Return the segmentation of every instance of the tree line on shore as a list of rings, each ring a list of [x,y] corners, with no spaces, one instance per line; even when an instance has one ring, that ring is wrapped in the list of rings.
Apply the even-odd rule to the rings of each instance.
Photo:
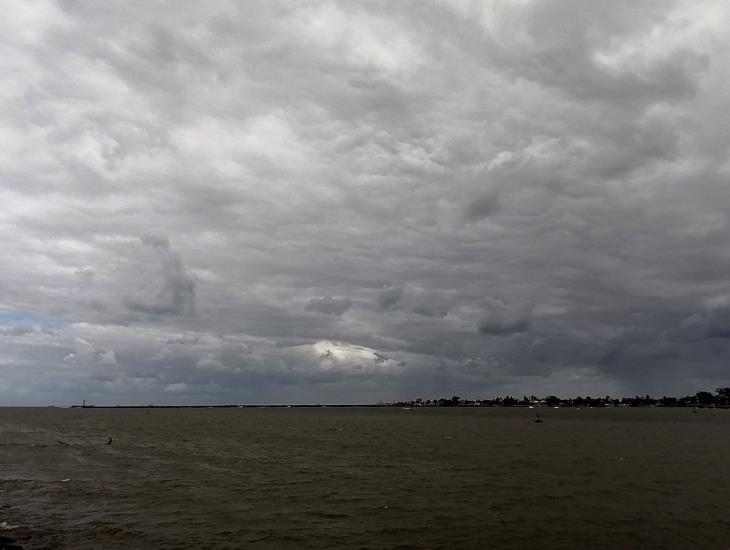
[[[707,391],[700,391],[695,394],[681,397],[665,396],[655,398],[648,395],[631,397],[613,398],[609,396],[601,397],[582,396],[563,398],[552,395],[541,398],[532,395],[519,398],[513,396],[497,397],[493,399],[466,399],[456,395],[449,398],[428,399],[418,398],[414,400],[398,401],[387,404],[391,406],[412,407],[457,407],[461,406],[512,407],[544,406],[552,407],[697,407],[730,408],[730,387],[721,387],[716,389],[714,393]]]

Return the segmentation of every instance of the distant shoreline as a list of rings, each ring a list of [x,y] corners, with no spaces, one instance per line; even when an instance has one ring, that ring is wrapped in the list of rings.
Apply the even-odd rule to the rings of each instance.
[[[648,395],[621,398],[580,396],[564,398],[551,395],[545,397],[527,396],[520,398],[509,396],[486,399],[467,399],[455,395],[449,398],[399,400],[388,402],[349,404],[336,403],[300,404],[211,404],[157,405],[152,403],[145,405],[103,405],[87,404],[86,400],[81,404],[67,406],[45,405],[49,408],[94,409],[220,409],[243,408],[398,408],[406,409],[427,408],[599,408],[626,407],[689,408],[713,408],[726,409],[730,408],[730,387],[718,387],[714,392],[700,391],[695,394],[680,397],[666,396],[655,398]],[[44,407],[42,404],[34,407]]]
[[[538,408],[582,408],[575,405],[560,405],[548,406],[543,404],[533,405],[498,405],[462,404],[454,406],[430,405],[417,405],[411,406],[398,403],[382,404],[329,404],[321,405],[303,404],[283,405],[279,404],[241,405],[108,405],[72,405],[68,407],[49,406],[45,408],[96,409],[142,409],[146,410],[153,409],[246,409],[269,408],[281,409],[290,408],[398,408],[404,409],[462,408],[525,408],[529,409]],[[730,409],[729,405],[684,405],[668,406],[660,404],[645,405],[641,404],[636,405],[620,404],[618,405],[583,405],[583,408],[692,408],[703,409],[707,408],[722,409]],[[33,406],[27,408],[43,408],[43,406]]]

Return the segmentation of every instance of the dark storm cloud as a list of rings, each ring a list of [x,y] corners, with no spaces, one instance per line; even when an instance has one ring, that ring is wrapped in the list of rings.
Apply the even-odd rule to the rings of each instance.
[[[172,251],[168,239],[146,235],[141,238],[144,246],[154,251],[154,255],[150,260],[151,265],[143,265],[138,284],[133,296],[125,297],[124,302],[129,310],[154,315],[177,315],[194,312],[195,304],[195,279],[187,270],[177,254]]]
[[[0,93],[0,202],[0,232],[0,401],[29,403],[101,401],[371,401],[419,394],[527,392],[668,392],[720,385],[730,351],[728,221],[728,126],[719,123],[727,109],[729,9],[712,1],[569,1],[355,3],[312,1],[289,3],[171,3],[11,2],[0,25],[0,68],[7,77]]]
[[[515,333],[526,332],[529,328],[529,322],[524,319],[502,319],[496,320],[489,318],[481,319],[478,325],[478,330],[480,334],[491,335],[506,335]]]
[[[334,315],[340,315],[352,307],[352,301],[346,298],[326,297],[319,298],[311,298],[305,309],[308,311],[314,311],[325,314]]]
[[[704,305],[702,309],[685,319],[682,325],[684,329],[698,337],[723,338],[730,338],[730,298],[723,296],[715,299]]]
[[[500,211],[499,197],[497,193],[493,193],[491,194],[487,194],[471,202],[467,208],[467,215],[470,220],[475,221],[495,214]]]
[[[446,315],[450,306],[450,300],[447,294],[440,291],[427,289],[410,284],[403,287],[399,286],[387,287],[378,293],[376,301],[376,308],[383,312],[401,311],[431,317],[442,317]]]

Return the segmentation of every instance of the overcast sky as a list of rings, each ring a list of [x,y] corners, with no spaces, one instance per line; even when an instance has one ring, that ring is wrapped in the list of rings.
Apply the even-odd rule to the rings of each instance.
[[[253,2],[45,1],[4,0],[0,38],[0,404],[153,403],[369,402],[412,397],[574,394],[686,393],[728,384],[730,376],[730,93],[730,7],[727,2],[606,0]]]

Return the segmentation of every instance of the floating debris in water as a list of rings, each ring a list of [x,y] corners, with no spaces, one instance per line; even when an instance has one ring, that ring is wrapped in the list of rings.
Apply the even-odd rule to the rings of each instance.
[[[2,521],[4,522],[0,522],[0,530],[11,530],[15,529],[19,527],[18,525],[12,525],[7,522],[8,521]]]

